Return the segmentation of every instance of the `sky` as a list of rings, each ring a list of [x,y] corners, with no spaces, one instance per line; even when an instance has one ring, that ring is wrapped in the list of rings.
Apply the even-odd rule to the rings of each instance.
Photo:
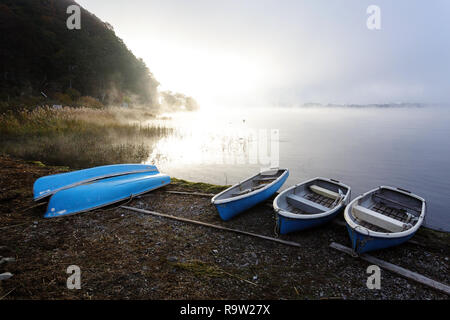
[[[373,0],[369,1],[361,0],[188,0],[76,0],[79,4],[104,21],[112,24],[116,33],[136,56],[142,58],[161,85],[160,89],[181,92],[195,98],[203,106],[292,106],[310,102],[323,103],[359,104],[412,102],[429,103],[450,103],[450,0]],[[376,5],[380,8],[381,30],[369,30],[366,23],[370,15],[366,12],[369,5]]]

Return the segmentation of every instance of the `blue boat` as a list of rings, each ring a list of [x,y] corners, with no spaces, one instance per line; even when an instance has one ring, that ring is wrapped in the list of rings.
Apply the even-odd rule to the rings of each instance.
[[[289,175],[288,169],[273,169],[259,173],[249,178],[244,181],[233,186],[214,196],[211,201],[217,209],[221,218],[224,220],[228,220],[242,212],[270,198],[285,182]]]
[[[170,177],[165,174],[149,172],[139,173],[124,175],[103,179],[60,191],[53,195],[50,199],[44,218],[51,218],[65,216],[88,211],[110,205],[130,198],[156,189],[164,186],[170,183]]]
[[[351,239],[353,250],[358,254],[364,253],[370,251],[382,249],[398,245],[407,241],[414,235],[422,224],[426,213],[426,203],[424,199],[414,194],[407,190],[385,186],[381,186],[354,199],[346,208],[344,214],[348,232]]]
[[[317,177],[290,187],[278,195],[273,201],[273,205],[277,218],[277,231],[281,234],[285,234],[318,226],[334,219],[350,201],[351,191],[350,187],[336,180],[325,178]]]
[[[155,174],[159,172],[156,166],[140,164],[118,164],[116,165],[110,165],[97,167],[58,174],[42,177],[36,180],[33,187],[34,200],[37,201],[50,196],[58,191],[70,188],[78,185],[97,180],[120,175],[143,172],[151,172]]]

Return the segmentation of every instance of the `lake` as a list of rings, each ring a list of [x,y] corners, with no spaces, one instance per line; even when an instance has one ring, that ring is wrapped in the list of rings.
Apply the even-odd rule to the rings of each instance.
[[[426,226],[439,230],[450,231],[450,213],[447,208],[450,198],[450,109],[436,107],[410,108],[322,108],[233,108],[218,110],[214,109],[188,113],[168,114],[160,120],[151,120],[176,129],[174,134],[163,138],[155,144],[147,163],[155,163],[160,170],[178,178],[217,184],[234,184],[264,168],[276,165],[290,169],[290,175],[282,190],[312,177],[321,176],[337,179],[352,187],[352,198],[377,186],[386,185],[407,189],[427,200]]]

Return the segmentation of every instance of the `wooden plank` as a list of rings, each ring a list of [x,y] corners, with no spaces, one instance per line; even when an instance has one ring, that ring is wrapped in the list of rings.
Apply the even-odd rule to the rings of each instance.
[[[246,194],[251,192],[253,190],[249,188],[248,189],[242,190],[238,192],[234,193],[232,193],[232,197],[234,197]]]
[[[263,176],[272,176],[278,173],[279,169],[280,168],[272,168],[274,169],[270,169],[266,171],[260,172],[260,175]]]
[[[315,185],[311,185],[310,188],[312,191],[316,193],[325,197],[330,198],[334,200],[341,198],[341,196],[337,193],[322,187]]]
[[[183,222],[199,225],[220,230],[225,231],[241,234],[266,240],[271,241],[290,246],[299,247],[304,247],[296,242],[288,241],[267,236],[263,235],[240,230],[234,229],[199,221],[170,215],[142,209],[126,206],[121,206],[121,208],[128,210],[150,215],[161,217]]]
[[[393,232],[400,232],[408,229],[404,227],[408,226],[402,222],[379,213],[359,205],[355,205],[352,209],[353,215],[357,218],[361,220],[369,223],[386,230]]]
[[[268,177],[264,178],[255,178],[254,181],[258,182],[262,181],[260,182],[267,181],[272,181],[277,179],[277,177]]]
[[[400,207],[404,207],[410,209],[419,213],[421,213],[422,210],[417,208],[414,208],[405,204],[399,202],[385,197],[379,194],[373,194],[373,196],[385,201],[387,201],[400,206]]]
[[[287,196],[287,200],[288,199],[292,201],[296,204],[302,204],[315,209],[319,211],[320,212],[325,212],[330,210],[330,209],[322,205],[304,198],[300,196],[298,196],[294,194],[291,194]],[[312,212],[315,213],[317,212]]]
[[[212,197],[216,194],[209,193],[206,193],[190,192],[172,191],[164,191],[167,193],[183,195],[201,196],[206,197]]]
[[[450,286],[431,279],[417,273],[374,257],[367,254],[363,254],[359,255],[361,259],[397,274],[403,277],[417,282],[421,284],[432,288],[448,295],[450,295]],[[354,252],[352,249],[335,242],[331,242],[330,247],[331,247],[345,253],[355,256]]]
[[[265,184],[263,184],[247,189],[243,190],[237,193],[233,193],[232,195],[233,197],[243,195],[257,190],[262,188],[266,186]]]

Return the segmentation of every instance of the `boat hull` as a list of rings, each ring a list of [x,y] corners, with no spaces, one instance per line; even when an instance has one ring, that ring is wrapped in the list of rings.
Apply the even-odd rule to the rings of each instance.
[[[351,240],[353,250],[358,254],[387,248],[399,245],[411,239],[423,223],[426,213],[426,200],[404,189],[386,186],[380,186],[361,195],[353,200],[345,209],[344,216],[349,236]],[[386,212],[395,214],[395,210],[409,214],[409,220],[415,223],[408,228],[405,228],[406,224],[405,220],[393,219],[396,217],[388,219],[383,219],[383,216],[389,218],[389,216],[377,214],[380,212]],[[399,222],[404,223],[403,230],[397,231]],[[375,207],[379,212],[371,212]],[[354,213],[359,214],[356,218]],[[412,215],[415,219],[410,219]],[[364,226],[362,222],[366,223]]]
[[[361,233],[353,229],[347,224],[347,229],[352,243],[352,247],[354,251],[358,254],[365,253],[371,251],[379,250],[399,245],[407,241],[413,237],[415,233],[402,237],[396,237],[386,238],[367,235]]]
[[[342,208],[327,216],[319,218],[313,219],[294,219],[285,217],[277,213],[277,221],[278,227],[277,227],[279,234],[286,234],[307,229],[316,227],[327,223],[335,218],[343,210]]]
[[[273,202],[274,211],[276,212],[277,223],[276,229],[279,234],[286,234],[319,226],[329,222],[342,212],[345,207],[349,202],[351,194],[351,187],[339,181],[327,178],[317,177],[309,180],[304,181],[285,190],[276,197]],[[301,199],[309,199],[313,200],[303,203]],[[333,201],[339,201],[335,207]],[[288,203],[289,198],[294,203]],[[328,204],[328,206],[321,205],[321,203]],[[298,199],[291,197],[297,195]],[[321,206],[314,206],[314,203],[315,203]],[[296,208],[301,211],[295,211]]]
[[[36,201],[48,197],[57,192],[66,189],[85,183],[97,180],[121,175],[145,172],[151,172],[156,175],[159,172],[156,166],[139,164],[120,164],[116,165],[109,165],[74,171],[42,177],[36,180],[33,187],[34,200]]]
[[[289,176],[288,172],[284,175],[272,185],[270,187],[250,196],[240,199],[219,204],[215,203],[214,204],[221,218],[226,221],[229,220],[237,215],[266,200],[273,196],[281,187]]]
[[[145,173],[140,173],[118,176],[97,181],[87,184],[80,185],[72,188],[60,191],[53,195],[49,202],[44,218],[52,218],[70,215],[88,211],[110,205],[153,190],[164,186],[170,183],[170,176],[160,173],[156,174],[143,172]]]

